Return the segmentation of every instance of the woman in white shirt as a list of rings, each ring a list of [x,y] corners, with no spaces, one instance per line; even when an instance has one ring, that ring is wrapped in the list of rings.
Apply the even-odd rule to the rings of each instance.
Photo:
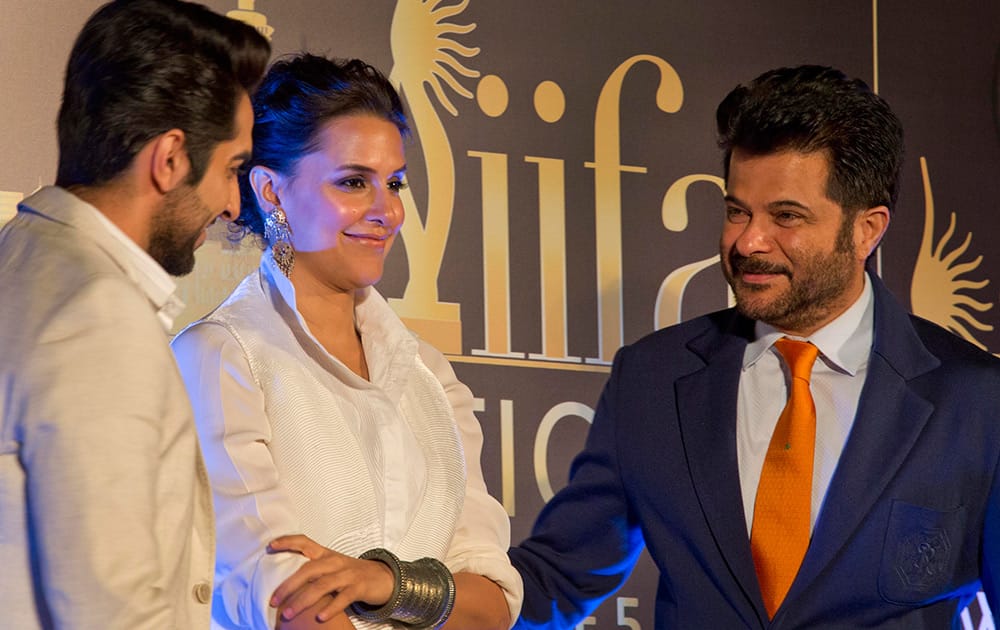
[[[180,333],[172,343],[190,395],[214,495],[218,539],[212,624],[224,628],[353,628],[444,627],[455,630],[511,627],[520,607],[521,580],[506,558],[510,524],[502,507],[487,493],[479,462],[483,434],[472,411],[472,396],[440,353],[410,333],[374,288],[404,217],[399,191],[406,185],[403,139],[409,131],[399,98],[382,73],[359,61],[340,62],[304,54],[275,62],[254,98],[254,152],[240,180],[245,228],[263,237],[266,247],[259,270],[249,275],[214,312]]]

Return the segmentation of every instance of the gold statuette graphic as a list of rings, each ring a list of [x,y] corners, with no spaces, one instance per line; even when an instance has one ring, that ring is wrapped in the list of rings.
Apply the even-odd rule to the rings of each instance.
[[[239,0],[238,5],[239,9],[231,10],[227,13],[227,17],[241,21],[253,27],[262,35],[269,40],[273,37],[274,28],[268,25],[266,16],[262,13],[255,11],[255,0]]]
[[[390,300],[390,304],[408,326],[445,353],[462,354],[462,327],[459,303],[440,302],[437,282],[450,230],[455,196],[455,164],[450,142],[433,101],[424,89],[429,85],[437,102],[454,116],[457,111],[444,89],[445,84],[461,97],[471,98],[473,94],[458,81],[456,75],[472,78],[479,77],[479,72],[466,67],[457,57],[469,58],[478,55],[480,49],[464,46],[453,39],[450,34],[467,34],[475,28],[475,24],[455,24],[445,20],[461,13],[468,6],[468,0],[452,5],[442,5],[437,1],[415,0],[398,0],[391,28],[391,45],[394,64],[389,80],[404,94],[420,139],[427,171],[427,203],[423,221],[409,190],[400,191],[408,219],[400,228],[408,261],[410,277],[402,298]]]

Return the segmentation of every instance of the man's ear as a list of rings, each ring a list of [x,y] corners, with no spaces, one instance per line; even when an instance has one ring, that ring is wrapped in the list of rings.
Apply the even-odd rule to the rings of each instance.
[[[175,188],[186,180],[191,170],[191,166],[186,147],[186,137],[184,131],[177,129],[170,129],[151,140],[152,147],[150,167],[150,176],[153,183],[162,195]]]
[[[259,207],[267,215],[275,206],[280,206],[280,193],[283,178],[279,173],[267,167],[257,165],[251,169],[249,177],[250,183],[255,193]]]
[[[882,205],[859,211],[855,219],[854,235],[856,254],[860,260],[866,260],[875,250],[887,230],[891,218],[889,209]]]

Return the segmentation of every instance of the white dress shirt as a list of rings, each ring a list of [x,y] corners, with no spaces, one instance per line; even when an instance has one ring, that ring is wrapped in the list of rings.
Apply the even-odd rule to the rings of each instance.
[[[873,338],[873,303],[871,286],[865,274],[864,290],[856,302],[837,318],[807,338],[789,336],[789,338],[813,343],[821,351],[812,371],[810,386],[816,410],[816,438],[810,528],[814,527],[826,493],[854,421],[867,369]],[[790,373],[773,343],[785,335],[759,320],[755,327],[756,339],[746,347],[739,388],[737,418],[737,453],[748,536],[752,526],[756,494],[764,461],[773,431],[786,402]]]
[[[520,608],[522,581],[505,556],[509,541],[509,519],[501,506],[487,491],[479,463],[482,435],[470,390],[459,382],[444,356],[412,335],[374,288],[366,290],[357,300],[355,314],[371,379],[362,379],[319,345],[296,308],[295,290],[265,251],[260,270],[249,275],[216,312],[177,335],[172,344],[193,403],[214,493],[219,536],[214,622],[220,627],[272,628],[276,611],[267,605],[273,590],[303,563],[298,555],[265,553],[268,542],[278,536],[302,532],[327,547],[354,557],[371,547],[386,547],[406,561],[429,555],[445,562],[452,571],[467,571],[486,576],[502,586],[514,619]],[[352,617],[357,628],[377,627]]]

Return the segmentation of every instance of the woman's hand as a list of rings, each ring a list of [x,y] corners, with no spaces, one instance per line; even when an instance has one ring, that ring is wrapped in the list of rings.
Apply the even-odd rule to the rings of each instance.
[[[279,616],[288,621],[326,598],[326,602],[315,616],[318,621],[326,621],[357,600],[376,607],[386,604],[392,594],[394,583],[392,571],[383,563],[350,557],[326,548],[304,535],[291,535],[278,538],[270,543],[269,549],[274,552],[290,551],[299,553],[310,559],[275,590],[269,604],[279,609]]]

